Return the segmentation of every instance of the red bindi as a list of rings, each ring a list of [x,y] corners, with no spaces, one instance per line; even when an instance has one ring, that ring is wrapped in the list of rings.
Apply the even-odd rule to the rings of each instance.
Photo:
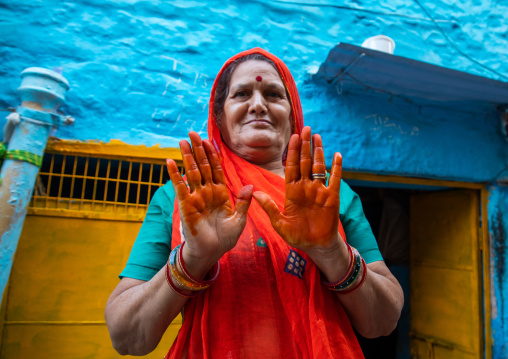
[[[261,76],[257,76],[256,79],[256,81],[261,82],[262,81],[262,77]]]

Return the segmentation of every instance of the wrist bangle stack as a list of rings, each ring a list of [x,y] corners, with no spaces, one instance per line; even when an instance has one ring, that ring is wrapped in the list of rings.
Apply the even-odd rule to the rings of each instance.
[[[183,260],[182,250],[184,243],[174,248],[170,254],[169,259],[166,265],[166,279],[172,290],[179,295],[187,298],[196,296],[211,286],[219,274],[220,266],[219,262],[216,263],[208,275],[206,280],[199,280],[195,278],[189,273],[185,267]]]
[[[363,284],[366,278],[367,273],[367,269],[366,264],[364,260],[356,249],[348,245],[347,244],[350,256],[350,263],[347,270],[345,275],[341,279],[337,281],[332,283],[324,281],[323,282],[327,288],[340,294],[349,294],[354,292],[360,288]],[[360,280],[358,280],[361,272],[362,274]]]
[[[356,291],[362,286],[366,279],[367,275],[367,269],[366,264],[363,258],[361,258],[361,264],[363,271],[362,277],[361,278],[357,284],[341,291],[338,292],[341,294],[350,294]]]

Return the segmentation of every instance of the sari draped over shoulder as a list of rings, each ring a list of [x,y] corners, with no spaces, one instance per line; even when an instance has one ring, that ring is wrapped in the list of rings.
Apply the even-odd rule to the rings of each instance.
[[[201,295],[188,300],[184,308],[183,323],[176,339],[166,358],[364,358],[346,313],[335,294],[322,285],[319,270],[303,251],[291,247],[273,230],[268,216],[254,199],[249,208],[246,227],[235,247],[220,259],[221,270],[219,276],[213,285]],[[303,127],[303,116],[299,97],[294,80],[288,68],[280,59],[260,48],[255,48],[235,55],[224,64],[213,85],[209,105],[208,134],[220,154],[230,198],[234,205],[239,189],[248,184],[252,184],[255,191],[267,192],[282,210],[284,205],[285,187],[284,179],[237,156],[223,142],[212,111],[218,79],[226,67],[240,57],[255,53],[262,54],[275,63],[290,97],[295,133],[300,133]],[[178,207],[174,205],[172,249],[184,240]],[[346,234],[339,223],[339,232],[344,239]]]

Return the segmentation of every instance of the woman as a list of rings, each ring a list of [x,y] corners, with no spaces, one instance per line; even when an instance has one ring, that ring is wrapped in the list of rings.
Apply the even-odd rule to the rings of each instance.
[[[219,73],[212,89],[208,127],[209,141],[202,141],[196,133],[190,133],[192,148],[185,140],[180,143],[189,189],[184,183],[173,160],[168,160],[168,169],[177,197],[173,212],[173,193],[168,185],[163,186],[154,197],[122,278],[109,299],[106,308],[106,319],[114,347],[122,354],[144,355],[155,348],[172,320],[183,308],[184,322],[167,358],[255,358],[304,358],[323,357],[362,358],[351,324],[365,337],[375,337],[388,334],[395,328],[403,302],[402,290],[382,260],[356,195],[341,180],[341,154],[335,154],[327,187],[322,139],[303,126],[303,118],[296,86],[288,69],[279,59],[263,50],[256,48],[239,54],[228,60]],[[355,252],[345,241],[360,251]]]

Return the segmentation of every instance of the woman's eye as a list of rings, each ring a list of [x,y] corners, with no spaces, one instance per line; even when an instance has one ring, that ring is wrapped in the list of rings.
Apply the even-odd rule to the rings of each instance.
[[[244,97],[248,96],[248,92],[246,91],[239,91],[237,92],[236,92],[234,97]]]
[[[283,97],[277,92],[271,91],[273,92],[269,92],[268,95],[271,97]]]

